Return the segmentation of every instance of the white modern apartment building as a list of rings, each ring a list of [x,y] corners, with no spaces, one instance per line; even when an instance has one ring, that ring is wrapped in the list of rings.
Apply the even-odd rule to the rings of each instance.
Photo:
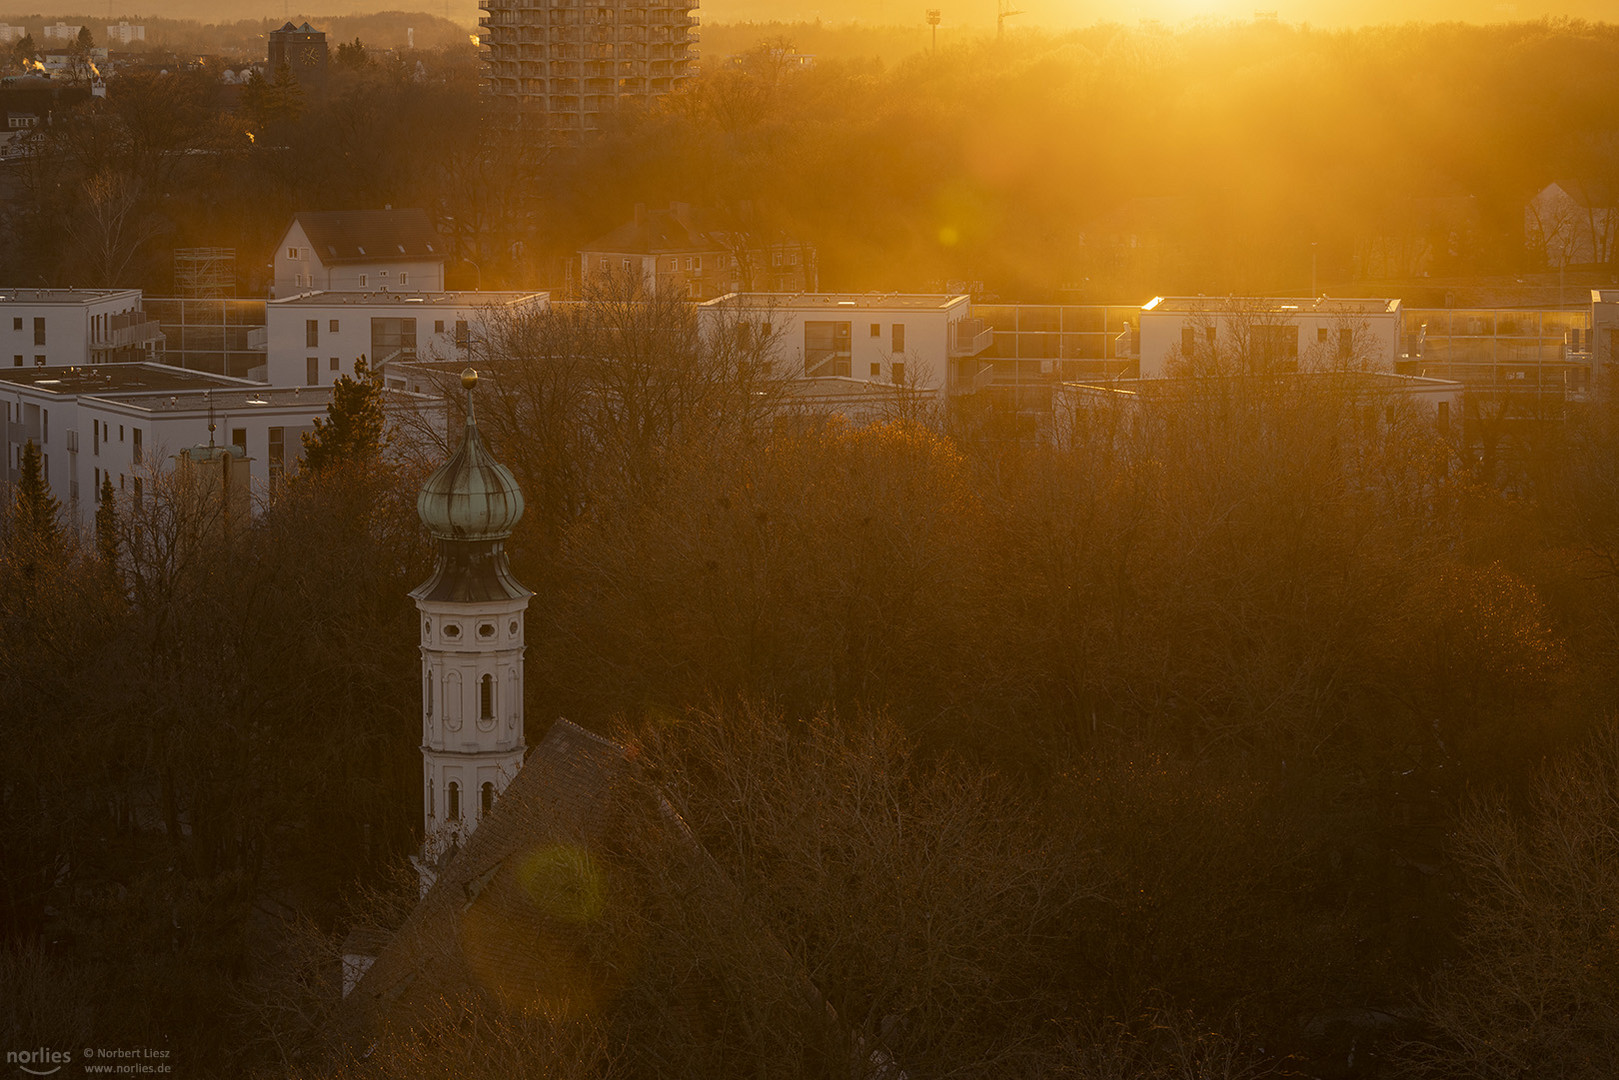
[[[132,25],[122,20],[116,25],[107,25],[106,30],[106,36],[103,42],[109,46],[115,43],[126,45],[136,41],[145,41],[146,35],[146,27],[142,24]]]
[[[1315,370],[1349,367],[1361,370],[1393,371],[1400,354],[1401,300],[1389,299],[1236,297],[1156,297],[1141,308],[1139,349],[1141,378],[1170,375],[1237,374],[1260,370]]]
[[[15,481],[24,443],[32,440],[41,450],[44,473],[54,495],[61,500],[67,522],[90,527],[103,478],[124,496],[140,495],[153,476],[169,471],[178,453],[210,442],[248,460],[253,496],[261,501],[282,477],[295,470],[302,451],[301,438],[328,409],[331,387],[268,387],[252,381],[146,363],[86,367],[0,369],[0,427],[7,456],[6,478]],[[412,414],[399,428],[406,433],[445,430],[445,408],[442,400],[401,391],[386,391],[385,406],[398,420]]]
[[[963,295],[880,293],[731,293],[699,305],[699,314],[707,333],[759,333],[777,337],[779,354],[785,368],[801,379],[837,379],[860,383],[880,383],[933,393],[972,391],[982,384],[987,366],[979,358],[992,345],[994,331],[970,313],[970,297]]]
[[[141,293],[138,289],[31,289],[0,288],[0,367],[65,366],[136,360],[156,360],[162,355],[163,337],[160,327],[142,312]]]
[[[424,209],[317,212],[296,213],[277,246],[273,263],[273,297],[284,297],[307,291],[443,291],[448,244],[437,232]]]
[[[71,25],[60,21],[56,24],[44,27],[42,31],[42,37],[45,42],[57,41],[71,43],[77,40],[79,33],[84,28],[80,25]]]
[[[363,355],[374,370],[401,361],[466,359],[487,311],[495,309],[511,311],[548,305],[548,293],[500,292],[406,293],[338,291],[301,294],[269,302],[266,307],[266,382],[273,386],[330,386],[342,375],[353,375],[355,360]]]

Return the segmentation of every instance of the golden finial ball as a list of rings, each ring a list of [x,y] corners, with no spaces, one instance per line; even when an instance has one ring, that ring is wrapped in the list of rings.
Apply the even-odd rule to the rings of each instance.
[[[475,369],[467,368],[461,375],[461,383],[464,389],[469,391],[474,389],[478,380],[478,374]]]

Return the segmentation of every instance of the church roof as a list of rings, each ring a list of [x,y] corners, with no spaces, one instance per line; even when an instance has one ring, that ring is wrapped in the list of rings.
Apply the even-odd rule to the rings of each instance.
[[[352,1005],[374,1019],[408,1016],[426,1003],[479,987],[511,995],[531,994],[556,966],[555,923],[566,924],[575,912],[549,910],[534,886],[535,876],[576,875],[587,880],[592,871],[589,849],[601,843],[616,814],[615,786],[630,775],[631,757],[624,747],[560,718],[527,757],[524,765],[485,817],[360,982],[351,998]]]
[[[421,209],[300,212],[293,219],[302,227],[316,257],[325,265],[355,262],[420,261],[445,261],[446,245],[435,229],[426,211]]]

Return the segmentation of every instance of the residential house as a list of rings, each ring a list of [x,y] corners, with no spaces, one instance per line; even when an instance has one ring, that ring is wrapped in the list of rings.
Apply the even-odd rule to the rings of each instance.
[[[444,271],[448,248],[423,209],[386,209],[361,211],[299,212],[288,226],[275,250],[272,297],[279,298],[313,290],[363,292],[371,291],[440,292],[444,289]]]
[[[141,292],[135,289],[0,289],[0,367],[63,366],[162,359],[164,340],[160,326],[143,312]]]
[[[1565,180],[1550,183],[1530,200],[1524,210],[1525,245],[1551,267],[1578,265],[1611,264],[1614,260],[1616,235],[1619,231],[1619,200],[1606,184]]]
[[[638,275],[647,286],[675,290],[697,300],[708,300],[730,292],[800,292],[817,288],[816,255],[813,246],[763,226],[749,205],[731,213],[674,201],[666,211],[636,204],[633,220],[581,247],[579,252],[582,277],[612,272]]]
[[[1394,372],[1400,353],[1401,301],[1394,299],[1199,297],[1156,297],[1141,308],[1139,327],[1139,375],[1144,378],[1186,374],[1227,374],[1346,367]]]

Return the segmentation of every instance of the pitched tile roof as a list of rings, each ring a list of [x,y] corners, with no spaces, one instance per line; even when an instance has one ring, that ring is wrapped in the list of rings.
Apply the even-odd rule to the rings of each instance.
[[[504,996],[532,999],[572,966],[567,929],[578,913],[568,905],[589,905],[596,867],[589,850],[601,842],[616,812],[615,785],[629,776],[632,765],[627,749],[560,718],[527,757],[521,770],[459,852],[440,871],[436,881],[358,985],[350,999],[355,1024],[407,1016],[427,1002],[482,986]]]
[[[445,261],[447,246],[434,228],[428,214],[422,209],[298,212],[294,220],[303,227],[316,257],[324,264],[365,261],[408,260]]]

